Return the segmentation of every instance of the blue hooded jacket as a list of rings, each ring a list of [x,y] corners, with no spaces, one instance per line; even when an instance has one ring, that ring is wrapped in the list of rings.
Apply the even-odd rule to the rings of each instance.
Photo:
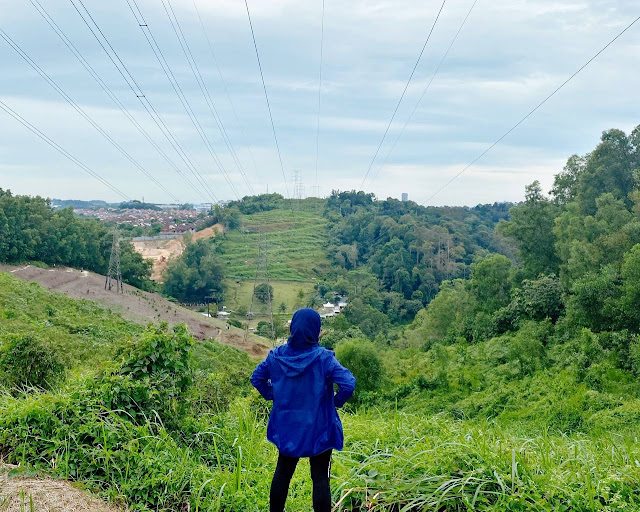
[[[293,316],[290,328],[291,335],[287,343],[270,351],[266,359],[258,365],[251,377],[251,382],[264,398],[273,401],[267,432],[267,439],[277,446],[282,454],[294,457],[311,457],[330,449],[342,450],[343,444],[343,429],[336,408],[342,407],[355,391],[355,377],[337,361],[333,352],[317,345],[322,324],[319,314],[313,309],[306,308],[297,311]],[[334,384],[338,384],[338,392],[334,394]]]

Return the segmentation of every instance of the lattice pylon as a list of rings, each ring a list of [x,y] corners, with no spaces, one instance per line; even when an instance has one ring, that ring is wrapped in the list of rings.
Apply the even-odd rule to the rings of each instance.
[[[271,329],[271,336],[275,341],[275,327],[273,317],[272,297],[270,291],[270,280],[268,264],[268,244],[267,233],[261,233],[258,242],[258,255],[256,265],[256,270],[254,280],[253,292],[251,298],[250,308],[247,314],[249,320],[254,317],[253,309],[255,294],[257,286],[262,282],[267,284],[269,292],[268,295],[268,307]],[[245,340],[248,335],[248,329],[245,333]]]
[[[105,285],[105,289],[112,290],[113,285],[115,282],[116,291],[123,293],[123,286],[120,259],[120,250],[118,230],[115,228],[113,234],[113,239],[108,271],[106,276]]]

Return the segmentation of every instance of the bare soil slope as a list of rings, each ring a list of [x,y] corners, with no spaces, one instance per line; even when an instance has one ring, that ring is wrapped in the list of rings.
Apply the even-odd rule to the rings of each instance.
[[[177,257],[183,253],[185,245],[183,237],[164,240],[140,241],[133,241],[132,243],[136,251],[141,254],[144,258],[153,260],[153,265],[151,279],[158,281],[162,279],[162,274],[167,266],[170,259]],[[200,231],[196,232],[191,235],[193,241],[197,240],[215,237],[217,233],[223,232],[223,227],[220,223]]]
[[[266,340],[250,333],[245,341],[245,331],[232,326],[227,331],[225,320],[210,318],[177,305],[157,294],[146,292],[125,284],[123,294],[105,290],[105,276],[86,271],[62,267],[44,269],[30,265],[15,267],[17,266],[0,265],[0,270],[6,271],[26,281],[38,283],[45,288],[63,293],[72,298],[97,301],[119,313],[125,318],[137,323],[159,322],[164,321],[170,324],[186,323],[195,338],[200,339],[214,338],[220,342],[243,350],[253,356],[264,356],[270,351]]]
[[[9,477],[9,472],[15,466],[0,465],[0,512],[19,512],[32,510],[40,512],[118,512],[122,509],[106,503],[74,487],[67,481],[54,479],[26,478],[18,476]]]

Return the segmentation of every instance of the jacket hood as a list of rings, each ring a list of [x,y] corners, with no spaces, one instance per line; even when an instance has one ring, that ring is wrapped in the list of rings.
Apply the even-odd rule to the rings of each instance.
[[[318,344],[319,335],[321,328],[321,320],[319,314],[314,310],[309,308],[305,308],[297,311],[293,316],[290,328],[291,335],[286,346],[278,347],[273,353],[276,360],[279,364],[283,371],[288,376],[296,376],[304,371],[319,357],[323,350]]]
[[[317,345],[321,328],[321,320],[320,316],[315,310],[308,308],[304,308],[295,312],[292,318],[290,329],[291,336],[288,340],[288,344],[293,348],[304,348]]]

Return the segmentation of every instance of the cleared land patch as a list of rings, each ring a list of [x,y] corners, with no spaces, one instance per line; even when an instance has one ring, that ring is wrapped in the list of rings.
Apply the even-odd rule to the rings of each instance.
[[[126,319],[141,324],[152,322],[166,322],[170,324],[185,323],[195,338],[200,339],[214,338],[222,343],[241,349],[253,356],[263,356],[268,352],[270,344],[263,338],[250,334],[245,342],[245,331],[234,327],[227,330],[225,321],[207,317],[182,307],[157,294],[146,292],[125,284],[123,295],[104,289],[105,277],[99,274],[62,267],[45,269],[28,265],[19,267],[4,265],[0,265],[0,269],[28,282],[36,282],[47,289],[60,292],[72,298],[96,301],[120,314]]]
[[[36,512],[117,512],[121,509],[100,500],[81,490],[74,487],[67,481],[49,478],[28,478],[11,474],[16,470],[17,466],[0,465],[0,512],[20,512],[32,510]]]
[[[185,246],[185,236],[177,238],[164,240],[132,241],[135,250],[145,258],[153,261],[151,280],[160,281],[170,259],[180,256],[184,250]],[[223,227],[220,223],[189,235],[193,241],[197,240],[211,238],[224,231]]]

